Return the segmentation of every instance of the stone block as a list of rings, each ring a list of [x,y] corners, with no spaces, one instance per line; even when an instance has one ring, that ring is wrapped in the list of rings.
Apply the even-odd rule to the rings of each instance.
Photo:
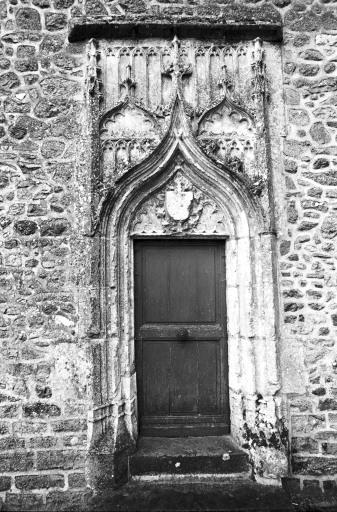
[[[5,510],[9,512],[15,512],[22,511],[27,512],[31,511],[33,512],[40,511],[44,510],[43,496],[38,494],[27,493],[23,492],[24,493],[6,493]]]
[[[303,452],[310,453],[318,453],[319,451],[319,446],[318,442],[314,439],[309,437],[293,437],[291,441],[291,448],[293,453],[299,453]]]
[[[87,420],[85,419],[75,418],[77,419],[72,419],[56,421],[51,423],[52,430],[55,432],[66,432],[73,431],[73,432],[86,430],[87,426]]]
[[[294,455],[292,461],[292,466],[294,474],[304,474],[320,476],[325,475],[333,475],[337,473],[337,458],[335,457],[314,456],[308,457],[304,456]]]
[[[35,402],[37,403],[25,404],[23,407],[23,412],[25,417],[39,418],[52,417],[58,416],[62,413],[58,405],[41,402]]]
[[[0,472],[7,472],[28,471],[32,470],[34,465],[34,452],[29,452],[19,450],[21,451],[6,452],[2,452],[0,460]]]
[[[82,491],[74,491],[70,490],[62,492],[54,491],[47,494],[46,502],[46,506],[45,508],[46,512],[53,512],[56,510],[60,512],[76,511],[80,511],[84,509],[84,504],[85,496]]]
[[[45,489],[53,487],[64,487],[64,475],[59,474],[37,475],[30,475],[15,476],[15,485],[18,489],[22,490]]]
[[[85,452],[76,449],[72,450],[55,450],[37,451],[37,470],[60,469],[82,469],[84,465],[85,457]]]
[[[11,488],[11,477],[7,476],[0,476],[0,492],[7,491]]]
[[[70,473],[68,476],[69,487],[72,488],[85,488],[86,486],[86,481],[85,474],[83,473]]]
[[[330,410],[337,410],[337,400],[335,399],[330,398],[326,398],[319,401],[319,407],[318,405],[319,410],[323,411]]]
[[[60,13],[49,13],[45,15],[45,25],[47,30],[50,31],[57,31],[61,30],[65,28],[67,23],[67,18],[66,14]]]

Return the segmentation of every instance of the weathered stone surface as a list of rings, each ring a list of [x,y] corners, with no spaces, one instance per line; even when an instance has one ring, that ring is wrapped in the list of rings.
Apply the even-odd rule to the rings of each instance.
[[[331,215],[327,217],[326,217],[323,222],[321,227],[321,231],[322,231],[324,237],[329,238],[334,238],[337,234],[337,215]]]
[[[304,12],[298,11],[294,9],[291,9],[286,12],[284,19],[284,23],[293,31],[306,32],[310,32],[316,30],[319,25],[319,19],[317,15],[312,11]]]
[[[37,403],[23,405],[24,416],[28,417],[39,418],[58,416],[62,413],[58,405],[41,402],[35,402]]]
[[[293,140],[289,140],[285,142],[284,149],[284,154],[289,157],[297,158],[301,156],[302,154],[310,149],[310,143],[308,142],[302,142]]]
[[[57,450],[39,451],[37,454],[37,469],[41,470],[58,469],[60,468],[65,469],[70,469],[74,470],[83,468],[85,459],[84,452],[77,449],[71,450]]]
[[[328,475],[335,474],[337,469],[337,458],[315,457],[306,457],[294,456],[292,466],[295,474],[302,473],[300,474],[319,475]]]
[[[319,451],[319,445],[317,441],[309,437],[295,437],[291,439],[292,447],[292,452],[295,453],[301,452],[312,453],[318,453]]]
[[[38,62],[37,60],[32,58],[28,59],[18,59],[15,63],[15,70],[20,72],[37,71],[38,69]]]
[[[59,157],[63,152],[65,148],[65,143],[62,141],[56,140],[48,140],[44,141],[41,147],[41,153],[44,158],[50,159]]]
[[[20,81],[18,75],[15,73],[11,71],[8,72],[0,75],[0,89],[5,90],[3,91],[8,91],[12,89],[16,88],[20,85]]]
[[[51,54],[56,53],[60,51],[64,45],[64,39],[62,36],[56,35],[49,35],[45,36],[40,44],[40,51],[47,54]]]
[[[40,226],[40,231],[42,236],[58,236],[64,234],[67,230],[69,226],[69,224],[67,220],[63,218],[57,218],[48,220],[42,222]]]
[[[80,89],[79,83],[71,79],[60,76],[50,76],[52,77],[47,77],[41,80],[40,84],[43,94],[54,98],[59,96],[63,98],[72,96],[76,94]],[[0,86],[1,84],[1,76],[0,78]]]
[[[300,56],[302,59],[309,60],[319,61],[324,59],[324,57],[320,50],[314,48],[310,48],[300,53]]]
[[[313,164],[313,169],[319,169],[327,167],[330,165],[329,160],[325,159],[327,158],[319,157],[321,158],[316,159]]]
[[[15,227],[16,231],[22,235],[29,235],[34,234],[37,230],[38,226],[37,226],[36,222],[28,220],[21,220],[23,221],[18,221],[15,223]]]
[[[314,76],[318,74],[320,69],[318,65],[308,64],[301,64],[298,69],[300,74],[304,76]]]
[[[285,97],[285,102],[289,105],[298,105],[300,102],[300,96],[299,92],[295,89],[288,87],[284,89]]]
[[[16,16],[16,22],[19,29],[30,30],[41,30],[41,23],[39,11],[33,8],[25,7],[26,8],[21,8],[17,11]]]
[[[305,221],[301,221],[299,225],[298,226],[298,230],[301,231],[307,231],[312,229],[318,225],[318,223],[317,222]]]
[[[36,105],[34,109],[34,113],[36,117],[41,118],[49,118],[58,116],[62,112],[63,112],[69,108],[67,100],[52,99],[42,98]]]
[[[55,0],[54,5],[56,10],[57,9],[67,9],[73,5],[74,1],[75,0]]]
[[[0,476],[0,492],[6,491],[10,489],[11,487],[11,478],[8,476]]]
[[[315,122],[311,127],[309,131],[311,136],[315,142],[319,143],[320,144],[327,144],[331,141],[331,137],[328,131],[322,122]]]
[[[45,25],[47,30],[52,31],[56,31],[61,30],[65,28],[67,23],[67,18],[65,14],[61,13],[49,13],[45,15]]]
[[[304,126],[310,123],[310,119],[307,113],[304,109],[289,109],[288,113],[289,115],[289,122],[296,125],[303,126]]]
[[[18,489],[27,490],[48,488],[55,487],[64,487],[65,484],[64,480],[64,476],[60,474],[51,474],[49,475],[24,475],[15,477],[15,485]]]
[[[16,121],[14,125],[10,127],[10,131],[12,136],[19,139],[23,138],[27,134],[33,139],[41,139],[43,138],[48,127],[48,125],[42,121],[33,118],[29,116],[20,116]]]
[[[288,254],[290,250],[291,242],[287,240],[283,240],[285,241],[281,241],[280,246],[280,254],[283,255]]]
[[[33,469],[34,461],[34,452],[23,450],[18,451],[8,452],[2,453],[0,461],[0,472],[16,472],[30,471]]]
[[[331,170],[329,171],[317,173],[311,172],[305,172],[304,171],[303,176],[312,180],[322,185],[335,186],[337,185],[337,171]]]
[[[34,5],[41,8],[42,9],[51,7],[50,6],[50,0],[32,0],[33,5]]]

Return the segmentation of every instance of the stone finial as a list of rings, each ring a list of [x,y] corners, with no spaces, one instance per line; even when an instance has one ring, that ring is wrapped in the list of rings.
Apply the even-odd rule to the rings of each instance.
[[[259,37],[254,40],[253,59],[252,68],[253,72],[252,87],[252,96],[254,100],[265,97],[266,91],[266,66],[264,62],[264,57],[263,42]]]
[[[182,87],[182,80],[184,76],[190,76],[192,73],[192,65],[189,63],[187,64],[182,61],[180,47],[181,46],[180,41],[176,35],[172,42],[172,60],[169,65],[162,69],[162,75],[171,76],[172,80],[173,92],[174,93],[181,91]]]
[[[87,48],[87,56],[88,60],[87,67],[87,74],[86,78],[87,90],[90,95],[94,95],[95,92],[99,92],[101,86],[100,73],[100,68],[98,65],[99,54],[97,41],[95,39],[91,39],[88,43]]]

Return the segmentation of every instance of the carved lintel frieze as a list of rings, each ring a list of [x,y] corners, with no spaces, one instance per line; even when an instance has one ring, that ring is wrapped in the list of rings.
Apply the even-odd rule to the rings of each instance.
[[[94,96],[96,93],[99,97],[101,94],[101,89],[102,85],[101,78],[101,69],[98,64],[100,56],[98,48],[98,43],[95,39],[91,39],[88,43],[87,48],[87,66],[86,79],[87,91],[90,96]]]

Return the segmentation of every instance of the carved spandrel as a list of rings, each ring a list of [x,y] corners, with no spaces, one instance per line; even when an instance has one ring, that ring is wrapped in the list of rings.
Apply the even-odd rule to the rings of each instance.
[[[156,119],[139,106],[138,106],[130,99],[106,116],[101,126],[100,139],[101,137],[101,155],[103,166],[104,180],[113,180],[118,177],[131,167],[138,163],[149,155],[154,149],[159,142],[161,133],[160,128],[157,123]]]
[[[178,168],[173,178],[158,192],[143,203],[140,209],[135,215],[132,226],[132,232],[139,235],[188,233],[193,234],[227,234],[226,220],[224,214],[212,199],[208,197],[195,186],[184,174],[182,169]]]
[[[227,101],[224,101],[204,115],[199,124],[198,131],[198,139],[201,146],[208,156],[213,157],[222,161],[230,167],[237,171],[243,171],[250,175],[254,175],[254,157],[255,129],[251,117],[246,113]]]

